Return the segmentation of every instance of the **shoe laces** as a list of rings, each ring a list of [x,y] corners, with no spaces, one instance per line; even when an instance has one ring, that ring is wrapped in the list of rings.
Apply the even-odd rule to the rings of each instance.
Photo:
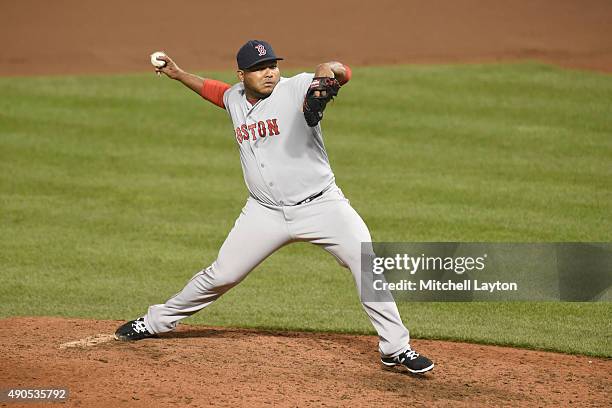
[[[132,325],[133,330],[137,333],[142,333],[147,332],[147,330],[143,319],[137,319]]]
[[[398,356],[400,360],[400,363],[403,363],[407,359],[412,360],[416,359],[419,355],[420,354],[413,350],[407,350],[407,351],[399,356]]]

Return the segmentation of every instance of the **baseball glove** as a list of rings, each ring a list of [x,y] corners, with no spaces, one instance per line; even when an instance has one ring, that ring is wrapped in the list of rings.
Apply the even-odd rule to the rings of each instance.
[[[323,116],[323,112],[327,103],[337,95],[340,88],[340,84],[335,78],[325,77],[315,77],[309,87],[304,100],[303,107],[303,112],[308,126],[312,127],[316,126]]]

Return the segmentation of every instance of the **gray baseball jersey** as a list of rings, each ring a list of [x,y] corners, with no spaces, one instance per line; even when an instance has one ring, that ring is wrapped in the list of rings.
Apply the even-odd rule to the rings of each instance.
[[[290,78],[281,78],[270,96],[252,105],[247,100],[242,82],[237,84],[224,93],[224,103],[233,123],[236,140],[239,146],[241,163],[245,182],[251,195],[262,203],[272,205],[293,205],[330,187],[335,182],[323,141],[320,125],[312,128],[306,124],[301,108],[305,93],[314,76],[306,72]]]

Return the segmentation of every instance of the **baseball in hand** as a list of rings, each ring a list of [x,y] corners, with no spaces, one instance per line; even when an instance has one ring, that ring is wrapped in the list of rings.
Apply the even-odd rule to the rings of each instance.
[[[152,65],[157,68],[162,68],[166,65],[166,61],[158,60],[157,57],[163,56],[167,55],[161,51],[157,51],[150,55],[151,63]]]

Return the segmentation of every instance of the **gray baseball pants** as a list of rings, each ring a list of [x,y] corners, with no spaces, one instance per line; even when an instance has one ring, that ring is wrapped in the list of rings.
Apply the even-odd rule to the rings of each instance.
[[[306,241],[318,245],[336,257],[340,264],[351,269],[358,291],[361,295],[361,242],[371,242],[370,232],[364,222],[336,185],[319,197],[310,202],[294,206],[266,206],[249,197],[233,227],[220,249],[217,259],[207,268],[195,274],[182,290],[163,304],[151,305],[145,317],[145,326],[152,333],[160,333],[173,330],[179,321],[203,309],[240,282],[260,263],[279,248],[291,242]],[[361,302],[379,336],[379,350],[382,355],[394,356],[406,350],[409,343],[409,332],[403,324],[395,302]]]

